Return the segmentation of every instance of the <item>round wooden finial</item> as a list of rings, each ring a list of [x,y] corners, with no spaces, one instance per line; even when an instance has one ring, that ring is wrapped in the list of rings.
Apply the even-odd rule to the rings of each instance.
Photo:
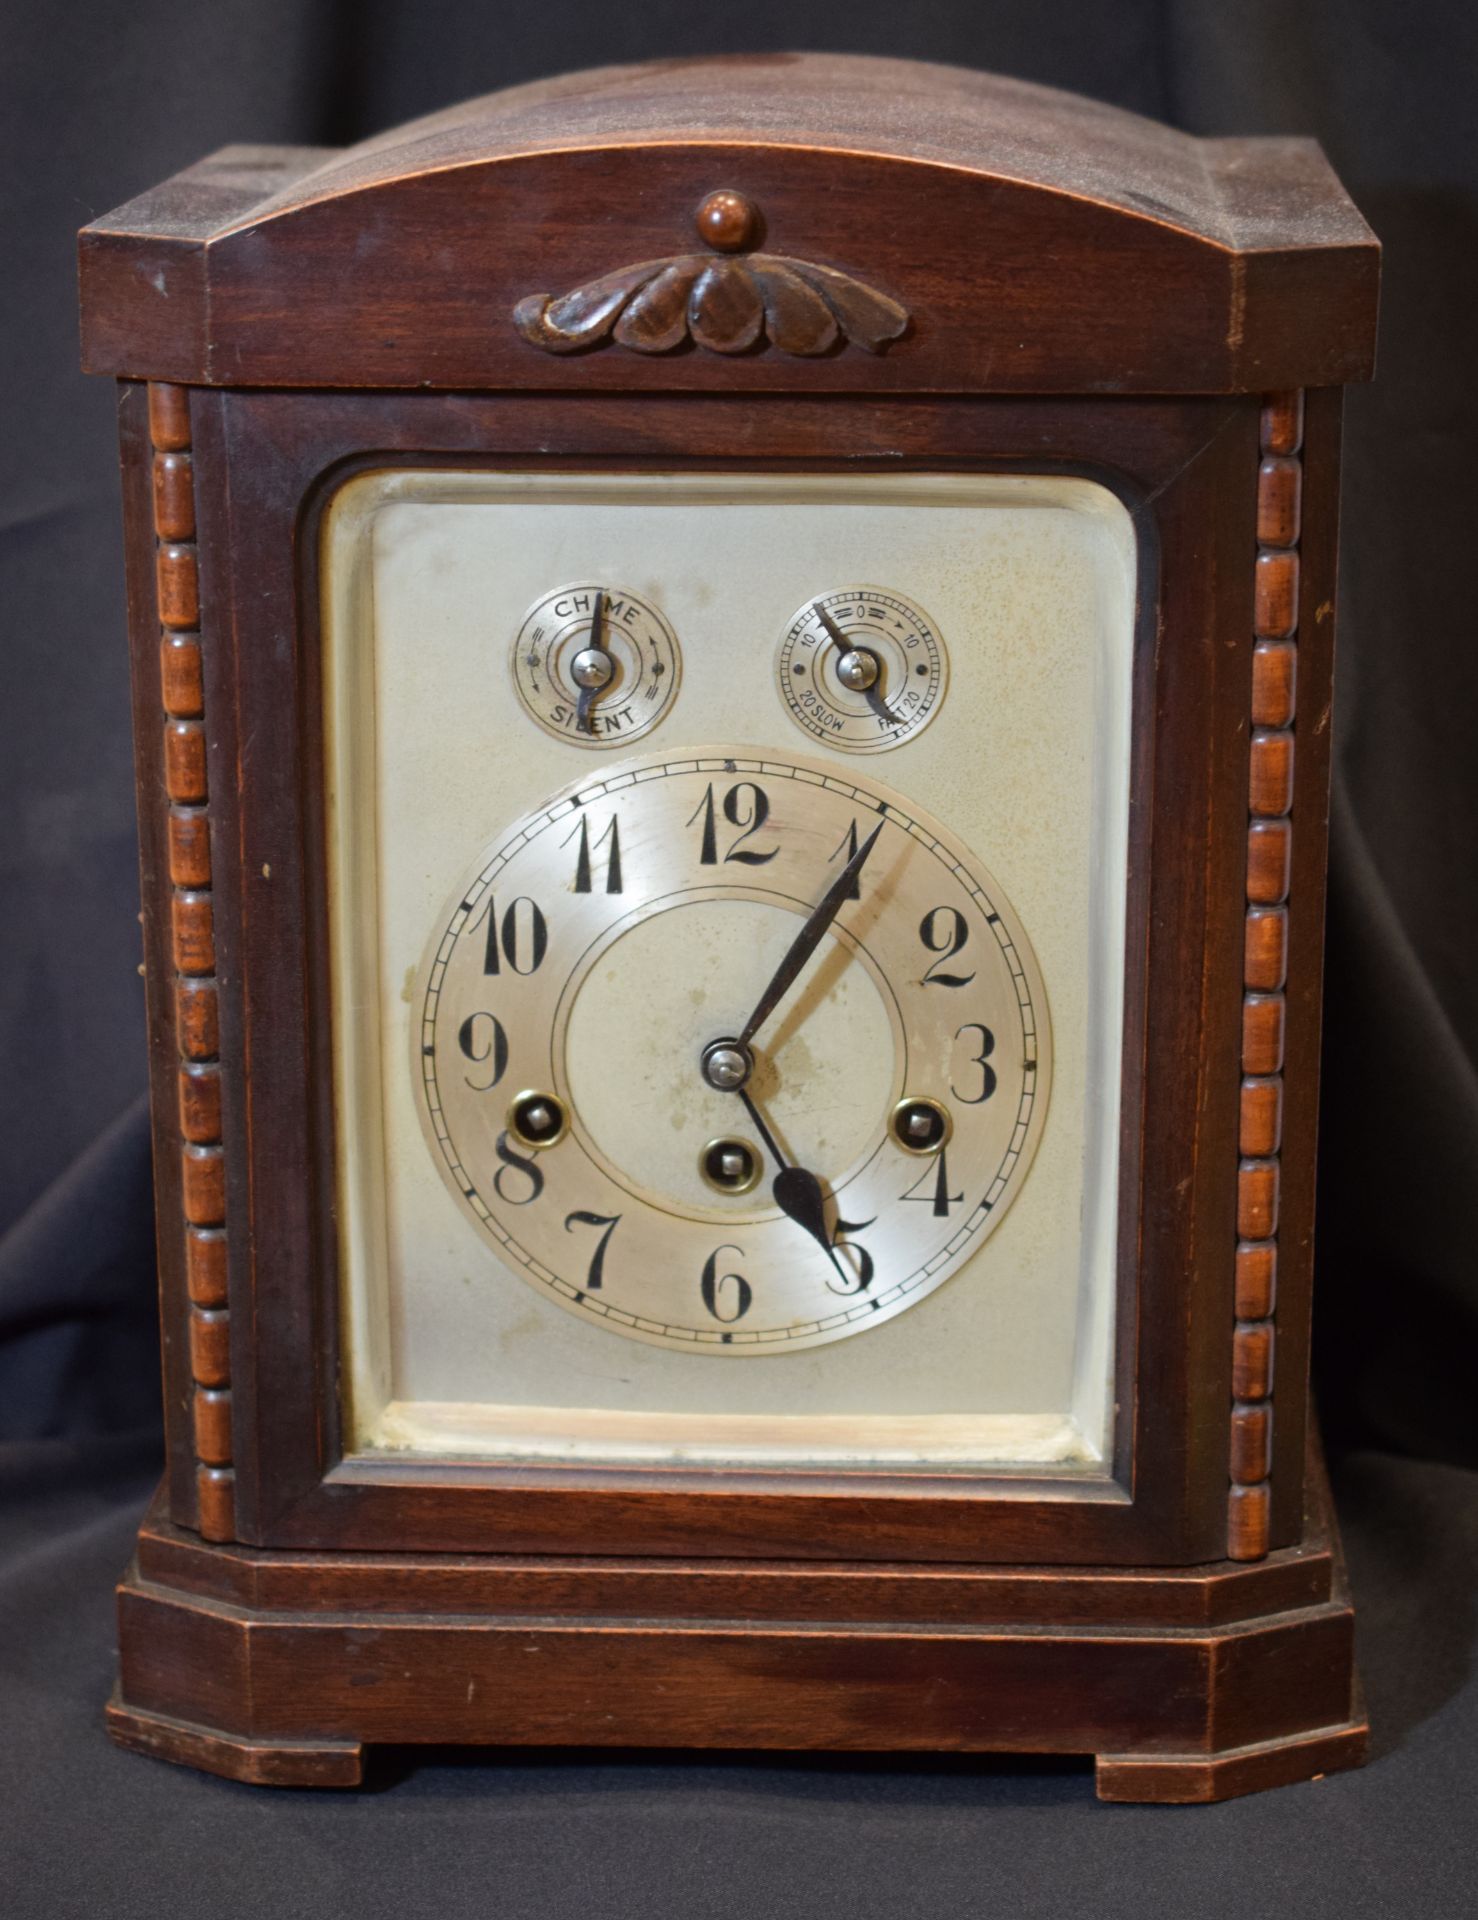
[[[737,251],[752,243],[759,232],[759,211],[745,195],[733,190],[718,190],[707,195],[697,211],[695,223],[700,237],[713,248],[727,252]]]

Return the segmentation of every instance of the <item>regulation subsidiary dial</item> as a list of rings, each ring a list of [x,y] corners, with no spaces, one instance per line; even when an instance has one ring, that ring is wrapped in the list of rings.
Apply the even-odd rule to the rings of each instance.
[[[894,591],[856,585],[809,599],[795,614],[779,646],[775,667],[778,689],[791,718],[812,738],[851,753],[875,753],[895,748],[919,733],[937,713],[947,690],[948,661],[937,626],[920,606]]]
[[[902,1312],[956,1274],[992,1233],[1025,1180],[1044,1124],[1052,1068],[1045,990],[1026,933],[996,881],[949,831],[889,788],[835,772],[835,764],[721,748],[624,759],[511,823],[470,867],[431,934],[414,993],[413,1072],[426,1140],[455,1204],[507,1267],[569,1311],[632,1339],[713,1355],[771,1354],[845,1338]]]
[[[676,633],[659,608],[625,589],[596,582],[579,582],[546,593],[529,609],[513,641],[511,663],[515,688],[524,710],[546,733],[580,747],[598,749],[620,748],[650,732],[673,706],[681,677],[681,655]]]

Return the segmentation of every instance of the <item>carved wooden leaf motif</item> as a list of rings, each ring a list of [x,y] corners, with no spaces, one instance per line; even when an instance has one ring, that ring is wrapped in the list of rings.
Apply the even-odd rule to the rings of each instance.
[[[610,342],[646,354],[670,352],[688,341],[715,353],[738,354],[766,340],[783,353],[799,356],[823,355],[842,341],[876,353],[905,331],[910,317],[903,306],[857,278],[833,268],[779,255],[752,253],[742,258],[689,254],[641,262],[617,270],[559,296],[532,294],[517,303],[512,320],[525,340],[544,351],[566,355]],[[737,193],[711,194],[699,210],[697,227],[710,244],[731,255],[758,230],[758,212]]]

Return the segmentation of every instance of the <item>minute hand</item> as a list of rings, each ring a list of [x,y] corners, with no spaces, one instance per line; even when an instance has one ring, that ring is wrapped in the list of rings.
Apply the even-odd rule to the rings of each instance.
[[[805,921],[765,989],[738,1037],[738,1045],[747,1046],[803,969],[837,914],[881,833],[884,822],[880,821],[869,837],[864,841]]]

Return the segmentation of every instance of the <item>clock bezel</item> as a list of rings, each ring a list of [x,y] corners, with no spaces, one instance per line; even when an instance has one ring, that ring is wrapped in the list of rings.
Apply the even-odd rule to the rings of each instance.
[[[229,391],[196,394],[191,406],[199,496],[202,616],[214,635],[207,670],[232,1303],[230,1338],[237,1538],[282,1547],[706,1554],[1118,1564],[1194,1562],[1224,1551],[1232,1302],[1247,733],[1258,406],[1250,398],[1021,400],[636,396],[298,395]],[[1136,513],[1141,535],[1141,596],[1135,655],[1117,1378],[1126,1384],[1111,1479],[631,1468],[344,1461],[338,1433],[332,1114],[316,566],[318,518],[338,484],[371,466],[661,466],[1020,470],[1025,463],[1110,484]],[[1298,1369],[1312,1183],[1284,1186],[1280,1367]],[[1272,1543],[1296,1536],[1303,1421],[1296,1394],[1281,1403],[1273,1486],[1289,1488]],[[1293,955],[1305,985],[1290,997],[1289,1053],[1312,1054],[1318,925]],[[188,1521],[195,1497],[188,1406],[176,1373],[171,1399],[174,1511]],[[181,1350],[189,1305],[178,1258],[164,1248],[166,1334]],[[1285,1135],[1312,1136],[1308,1080],[1290,1071]],[[713,460],[735,406],[746,408],[746,460]],[[879,406],[889,407],[889,460],[877,460]],[[1298,770],[1316,810],[1318,769],[1311,756]],[[159,1037],[171,1085],[178,1068],[171,1034]],[[130,465],[134,514],[149,468]],[[1309,436],[1329,432],[1328,413],[1310,407]],[[124,408],[142,438],[142,390]],[[161,1140],[162,1188],[177,1155]]]

